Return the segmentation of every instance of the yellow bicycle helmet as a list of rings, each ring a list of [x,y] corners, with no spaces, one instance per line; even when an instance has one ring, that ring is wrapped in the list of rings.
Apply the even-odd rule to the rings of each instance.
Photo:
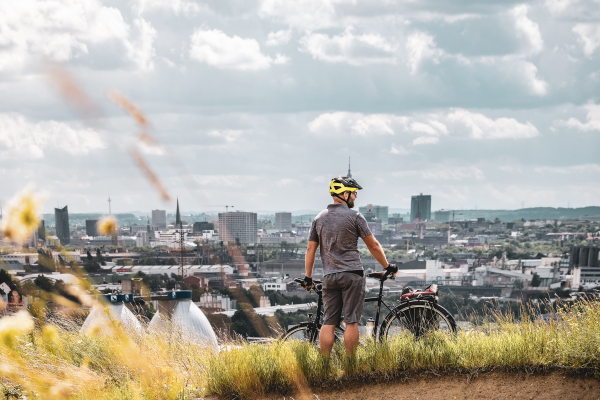
[[[331,196],[339,197],[340,194],[347,191],[351,192],[363,189],[353,178],[339,176],[332,179],[329,186],[329,192]]]

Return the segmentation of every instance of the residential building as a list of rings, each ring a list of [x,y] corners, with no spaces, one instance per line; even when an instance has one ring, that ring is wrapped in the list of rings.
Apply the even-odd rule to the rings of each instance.
[[[56,235],[60,241],[63,246],[70,243],[69,217],[68,214],[68,205],[63,208],[55,208],[55,223]]]
[[[98,220],[92,219],[94,220],[85,220],[86,226],[86,235],[93,237],[99,236],[98,235],[97,226]]]
[[[162,229],[166,229],[167,225],[166,216],[166,210],[152,210],[152,225],[156,226],[159,230]]]
[[[387,206],[383,206],[368,204],[367,206],[359,207],[359,211],[365,218],[372,213],[381,223],[386,224],[388,223],[389,207]]]
[[[234,242],[242,244],[248,244],[257,243],[257,214],[250,212],[237,211],[233,212],[218,213],[218,229],[221,240],[228,242]]]
[[[209,222],[205,221],[200,221],[202,222],[194,222],[193,227],[193,233],[203,233],[203,231],[214,231],[214,223]]]
[[[431,195],[423,195],[422,193],[419,195],[411,197],[411,221],[416,221],[418,212],[420,215],[420,220],[422,221],[431,220]]]
[[[292,227],[292,214],[288,212],[279,212],[275,214],[275,228],[280,231],[291,231]]]

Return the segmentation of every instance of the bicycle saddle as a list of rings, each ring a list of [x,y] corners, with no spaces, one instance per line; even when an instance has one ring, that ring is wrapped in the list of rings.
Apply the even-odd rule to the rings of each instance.
[[[366,276],[372,278],[380,279],[388,272],[386,271],[382,271],[378,272],[375,272],[367,274]]]

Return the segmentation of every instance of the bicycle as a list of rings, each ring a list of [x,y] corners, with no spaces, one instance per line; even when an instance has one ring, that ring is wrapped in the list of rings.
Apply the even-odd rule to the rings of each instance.
[[[434,284],[422,290],[414,290],[410,287],[404,288],[398,305],[392,308],[383,299],[383,283],[388,279],[395,279],[388,270],[366,274],[367,277],[379,279],[380,283],[379,293],[377,297],[365,297],[365,303],[372,302],[377,302],[377,311],[374,319],[368,318],[365,335],[381,342],[391,340],[393,336],[409,333],[419,338],[434,330],[452,334],[456,332],[456,323],[451,314],[438,303],[438,286]],[[313,280],[314,285],[312,289],[318,296],[316,315],[313,320],[313,314],[308,314],[310,321],[303,322],[290,328],[281,336],[280,340],[301,340],[318,345],[318,337],[322,324],[321,319],[323,315],[322,281]],[[335,330],[335,341],[341,341],[344,330],[343,316],[342,320]],[[380,311],[382,303],[390,311],[382,320],[381,326],[379,326]],[[303,279],[293,279],[298,283],[302,283]]]

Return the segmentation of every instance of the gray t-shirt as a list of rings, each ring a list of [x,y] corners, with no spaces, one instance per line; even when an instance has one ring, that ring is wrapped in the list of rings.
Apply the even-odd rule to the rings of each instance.
[[[330,205],[313,220],[308,240],[319,243],[324,276],[339,272],[348,271],[363,270],[358,249],[358,237],[363,238],[372,234],[363,215],[357,211],[350,209],[343,202]]]

